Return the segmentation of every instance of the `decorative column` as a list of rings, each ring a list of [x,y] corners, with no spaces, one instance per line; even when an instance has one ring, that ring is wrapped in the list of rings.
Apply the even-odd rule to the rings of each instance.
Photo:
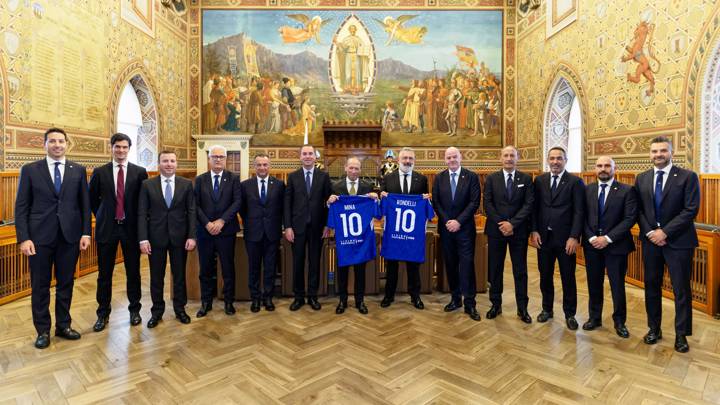
[[[216,134],[214,135],[192,135],[196,141],[197,149],[197,173],[200,174],[208,171],[208,156],[209,148],[215,145],[220,145],[226,148],[228,152],[228,157],[227,168],[239,175],[241,180],[246,180],[249,176],[249,145],[253,135]]]

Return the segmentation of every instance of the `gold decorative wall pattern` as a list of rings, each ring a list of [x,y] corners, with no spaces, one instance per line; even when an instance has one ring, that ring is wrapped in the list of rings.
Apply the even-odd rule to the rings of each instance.
[[[563,61],[575,70],[587,95],[587,106],[584,110],[587,158],[588,166],[600,152],[613,151],[622,169],[636,167],[644,168],[648,166],[647,149],[640,146],[645,140],[660,134],[672,136],[675,140],[676,160],[679,164],[693,163],[692,145],[695,141],[688,122],[693,119],[685,112],[692,102],[683,89],[687,80],[695,80],[691,61],[706,36],[699,21],[708,22],[719,6],[712,0],[658,2],[650,1],[619,2],[600,0],[586,6],[582,2],[578,20],[549,39],[544,41],[544,15],[530,22],[527,17],[519,22],[518,61],[518,99],[523,102],[518,107],[518,133],[535,138],[538,146],[542,138],[542,117],[539,112],[548,95],[544,84],[550,80],[559,63]],[[635,30],[641,19],[655,24],[654,42],[655,52],[662,65],[655,77],[655,88],[651,95],[647,94],[648,82],[635,83],[627,82],[627,73],[635,73],[636,65],[620,60],[628,51],[624,48],[632,42]]]
[[[68,131],[73,147],[69,152],[72,158],[92,167],[107,161],[106,143],[109,135],[114,129],[110,115],[114,114],[110,98],[115,84],[125,67],[132,61],[139,61],[146,73],[146,79],[159,89],[155,98],[160,132],[159,147],[170,146],[178,151],[181,167],[188,167],[194,164],[194,147],[190,142],[187,111],[188,89],[188,64],[187,19],[158,9],[158,2],[151,0],[152,10],[155,17],[154,38],[141,31],[121,18],[121,2],[92,1],[76,2],[64,1],[44,2],[0,1],[0,23],[10,39],[0,43],[0,58],[7,68],[8,93],[5,102],[5,131],[7,135],[4,164],[6,170],[18,169],[21,165],[42,155],[42,148],[37,148],[34,139],[51,125],[63,126]],[[91,42],[91,46],[71,48],[67,46],[68,52],[54,55],[66,69],[51,69],[43,64],[43,59],[35,56],[42,50],[38,44],[36,28],[43,25],[65,26],[72,35],[63,40],[69,44],[75,36]],[[79,108],[85,121],[63,119],[58,112],[37,114],[37,105],[42,106],[43,99],[53,98],[55,103],[63,103],[68,111]],[[42,74],[58,76],[64,90],[57,94],[43,94],[42,85]],[[94,61],[94,68],[82,63],[87,75],[71,75],[73,59]],[[73,94],[82,94],[82,103],[73,103]],[[87,91],[94,86],[97,90],[88,98]],[[33,74],[41,79],[39,84],[31,78]]]

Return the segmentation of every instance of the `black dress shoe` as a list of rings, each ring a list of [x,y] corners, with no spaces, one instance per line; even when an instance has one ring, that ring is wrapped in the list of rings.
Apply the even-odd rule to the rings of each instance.
[[[517,315],[520,319],[522,321],[527,324],[531,324],[532,323],[532,319],[527,310],[518,310]]]
[[[553,318],[553,314],[554,313],[543,310],[537,317],[537,321],[541,323],[547,322],[549,319]]]
[[[602,326],[600,321],[589,319],[591,320],[589,320],[583,324],[582,329],[587,331],[591,331]]]
[[[130,324],[133,326],[141,325],[142,319],[139,312],[131,312],[130,315]]]
[[[615,326],[615,330],[618,336],[622,337],[623,338],[629,338],[630,335],[628,330],[624,324],[616,324]]]
[[[336,314],[340,314],[344,313],[346,308],[347,308],[347,302],[343,302],[342,299],[338,304],[335,311]]]
[[[495,318],[502,313],[502,310],[500,306],[492,305],[488,312],[486,314],[486,318],[489,319],[493,319]]]
[[[39,349],[44,349],[48,347],[50,343],[50,339],[49,332],[44,332],[39,334],[38,333],[34,346]]]
[[[201,318],[207,315],[208,312],[212,310],[212,303],[209,303],[205,302],[201,304],[201,306],[196,315],[197,318]]]
[[[659,341],[658,340],[662,339],[662,333],[660,329],[650,329],[643,339],[643,343],[651,345],[651,344],[655,344]]]
[[[264,304],[266,311],[273,311],[275,310],[275,306],[272,301],[272,298],[267,298],[264,300]]]
[[[685,335],[677,335],[675,341],[674,347],[677,352],[683,353],[687,353],[689,350],[689,346]]]
[[[575,317],[571,316],[566,318],[566,325],[568,329],[573,330],[573,331],[578,329],[578,323]]]
[[[360,313],[364,315],[368,314],[368,309],[365,303],[363,302],[361,302],[356,304],[356,307]]]
[[[290,311],[296,311],[302,307],[304,304],[305,306],[305,300],[301,298],[295,298],[290,307],[289,306]]]
[[[381,302],[380,306],[384,308],[389,307],[395,299],[388,297],[384,297]]]
[[[95,332],[99,332],[103,331],[106,327],[109,321],[109,317],[107,316],[103,316],[105,317],[98,317],[98,318],[93,327],[93,331]]]
[[[465,313],[468,314],[471,319],[475,321],[479,321],[481,320],[481,316],[474,306],[470,307],[465,307]]]
[[[419,296],[411,299],[411,302],[414,307],[419,310],[423,310],[424,308],[424,304]]]
[[[156,327],[158,324],[162,319],[162,317],[158,317],[152,316],[151,317],[147,324],[147,327],[151,329]]]
[[[454,300],[452,300],[443,308],[444,312],[451,312],[461,308],[461,303]]]
[[[69,327],[64,327],[66,328],[60,328],[55,330],[55,336],[69,340],[77,340],[81,338],[81,334]]]
[[[226,315],[232,315],[236,313],[236,310],[232,302],[225,302],[224,307],[224,311]]]
[[[313,310],[317,311],[321,309],[321,305],[317,299],[316,297],[311,297],[309,298],[308,299],[308,303]]]
[[[176,319],[180,322],[184,324],[188,324],[191,322],[191,318],[189,317],[185,311],[180,312],[176,313]]]
[[[261,307],[261,303],[259,299],[253,299],[250,308],[251,312],[256,313],[260,311]]]

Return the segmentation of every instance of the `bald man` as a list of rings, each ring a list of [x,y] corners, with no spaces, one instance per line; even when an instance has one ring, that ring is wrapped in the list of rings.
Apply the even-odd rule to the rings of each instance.
[[[595,169],[597,181],[588,185],[586,189],[586,202],[587,212],[583,235],[583,240],[589,295],[589,320],[582,325],[585,331],[594,330],[602,325],[603,290],[605,271],[606,267],[612,295],[614,311],[612,315],[615,330],[618,336],[628,339],[629,333],[625,325],[626,318],[625,275],[627,270],[628,254],[636,249],[630,231],[636,221],[637,213],[637,197],[633,188],[614,179],[615,163],[610,156],[601,156],[596,160]]]
[[[438,216],[438,227],[447,277],[451,292],[451,301],[444,308],[444,312],[450,312],[464,306],[464,311],[473,321],[479,321],[481,317],[476,308],[476,281],[474,263],[476,230],[474,216],[480,204],[481,188],[477,174],[471,171],[461,167],[462,155],[456,147],[448,147],[444,155],[447,169],[439,173],[434,181],[432,194],[433,206]]]

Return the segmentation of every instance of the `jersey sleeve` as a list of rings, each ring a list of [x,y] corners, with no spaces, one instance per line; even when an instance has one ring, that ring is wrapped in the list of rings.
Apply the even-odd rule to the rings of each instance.
[[[429,199],[422,199],[425,203],[425,209],[426,217],[428,221],[433,219],[435,215],[434,210],[431,203]]]

